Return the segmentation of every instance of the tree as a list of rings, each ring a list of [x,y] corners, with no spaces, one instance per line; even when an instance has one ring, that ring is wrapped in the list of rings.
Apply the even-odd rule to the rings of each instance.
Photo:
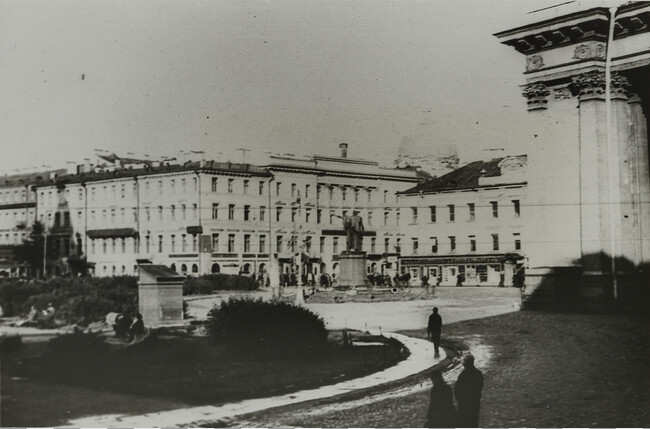
[[[30,269],[31,275],[35,275],[42,268],[44,255],[43,252],[45,241],[45,227],[41,222],[35,221],[32,226],[28,237],[24,240],[22,244],[17,247],[15,252],[17,260],[21,263],[27,263]],[[48,261],[52,259],[54,248],[52,240],[47,242],[47,257]]]

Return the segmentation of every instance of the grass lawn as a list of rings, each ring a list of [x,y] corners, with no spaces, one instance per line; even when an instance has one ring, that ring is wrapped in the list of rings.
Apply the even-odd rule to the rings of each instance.
[[[68,419],[97,414],[126,413],[137,414],[200,405],[211,405],[243,399],[267,396],[295,391],[370,374],[394,364],[403,358],[400,343],[392,342],[385,346],[341,347],[340,332],[331,332],[329,344],[315,352],[299,355],[289,353],[271,358],[234,352],[203,337],[162,337],[156,342],[128,348],[113,346],[107,358],[94,361],[48,366],[37,357],[47,348],[45,343],[27,343],[14,352],[3,350],[1,382],[2,403],[1,426],[42,426],[63,425]]]
[[[477,341],[490,347],[492,356],[485,366],[478,363],[485,376],[479,425],[483,427],[509,428],[518,427],[650,427],[650,320],[613,315],[555,313],[525,311],[443,325],[443,342],[454,345],[463,341]],[[401,397],[389,398],[351,409],[314,413],[306,407],[262,412],[246,420],[265,427],[422,427],[429,402],[429,391],[424,391]],[[406,333],[418,337],[426,337],[425,330],[414,330]]]

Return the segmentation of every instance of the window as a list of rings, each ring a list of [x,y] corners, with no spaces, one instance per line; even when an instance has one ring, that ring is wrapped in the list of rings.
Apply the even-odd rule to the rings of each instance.
[[[211,180],[211,188],[212,192],[217,192],[218,188],[218,178],[214,177]]]
[[[281,182],[276,182],[276,196],[280,196],[281,192],[282,184]]]
[[[121,238],[121,253],[126,253],[126,240],[125,238]]]
[[[250,253],[250,247],[251,235],[249,234],[245,234],[244,237],[244,253]]]
[[[250,205],[245,205],[244,208],[244,221],[249,221],[250,219]]]
[[[181,237],[181,251],[184,252],[187,250],[186,235],[187,234],[182,234]]]
[[[396,225],[399,226],[400,224],[400,222],[401,214],[399,210],[396,213]]]
[[[261,206],[260,208],[259,215],[259,220],[261,221],[265,221],[265,216],[266,208],[265,206]]]
[[[276,222],[279,222],[281,220],[282,208],[283,207],[277,207],[276,210]]]
[[[171,220],[175,220],[175,205],[171,205],[170,209],[171,219]]]
[[[276,239],[276,251],[279,253],[283,252],[283,237],[281,236],[277,236]]]
[[[357,202],[359,201],[359,189],[355,188],[354,189],[354,201]]]
[[[372,211],[368,211],[367,218],[368,225],[371,226],[373,225],[373,213]]]
[[[229,193],[233,193],[234,187],[234,179],[228,179],[227,192]]]
[[[162,206],[158,206],[158,218],[161,222],[163,219],[163,208]]]
[[[192,213],[193,219],[197,219],[198,215],[198,206],[195,202],[192,207]]]
[[[518,200],[512,200],[514,211],[515,217],[519,217],[520,215],[520,201]]]
[[[475,252],[476,250],[476,238],[474,235],[470,235],[469,238],[469,248],[470,252]]]
[[[383,192],[383,202],[386,203],[387,201],[388,192],[389,191],[385,190]]]
[[[384,238],[384,253],[389,253],[390,251],[390,239],[388,238]]]
[[[339,239],[338,237],[333,237],[333,253],[336,254],[338,253],[338,249]]]
[[[492,234],[492,245],[493,251],[498,251],[499,249],[499,239],[498,234]]]
[[[164,236],[160,235],[158,237],[158,253],[162,253],[163,251],[163,237]]]
[[[319,251],[321,254],[324,253],[325,245],[325,237],[321,236],[319,239]]]
[[[419,245],[418,238],[412,238],[412,244],[413,252],[414,254],[418,252]]]
[[[116,211],[115,209],[111,209],[111,221],[110,219],[111,224],[115,224],[116,220]],[[59,214],[57,213],[56,213],[57,215]]]
[[[307,208],[305,212],[305,223],[309,223],[310,221],[310,220],[312,209]]]
[[[259,253],[262,253],[266,251],[266,236],[264,235],[260,235],[259,240],[259,245],[258,249]]]
[[[389,212],[384,212],[383,217],[383,225],[386,226],[388,224]]]
[[[296,195],[296,185],[297,184],[293,183],[291,185],[291,198],[294,198]]]
[[[372,189],[367,189],[367,202],[372,202],[372,198],[373,192],[372,194]]]
[[[149,235],[146,235],[145,238],[145,252],[148,253],[150,252],[151,244],[151,239]]]
[[[347,193],[347,189],[344,187],[342,187],[341,190],[342,201],[346,201]]]
[[[413,207],[411,208],[412,214],[412,223],[416,224],[418,221],[418,209],[417,207]]]
[[[450,222],[454,222],[455,220],[455,207],[452,203],[451,205],[448,205],[449,211],[449,220]]]
[[[218,252],[219,246],[219,234],[217,233],[213,233],[212,236],[212,251],[214,252]]]
[[[305,193],[304,197],[307,198],[309,198],[310,185],[308,184],[306,184],[305,187]]]
[[[163,193],[163,183],[162,181],[158,181],[159,195],[162,195]]]
[[[322,187],[321,185],[317,185],[316,192],[316,198],[319,199],[321,198]]]
[[[520,233],[513,233],[514,243],[515,250],[521,250],[521,242]]]
[[[468,210],[469,214],[468,219],[470,221],[474,221],[475,219],[475,204],[473,203],[468,203]]]
[[[291,211],[291,222],[295,222],[296,221],[297,209],[298,208],[292,208]]]
[[[430,211],[430,222],[436,222],[436,206],[431,206],[429,207]]]
[[[329,186],[328,188],[329,194],[329,199],[330,201],[333,200],[334,192],[334,188],[333,186]]]
[[[219,205],[218,203],[213,203],[212,206],[212,219],[218,219]]]
[[[229,234],[228,237],[228,247],[227,249],[228,253],[234,253],[235,251],[235,234]]]
[[[307,236],[304,241],[305,248],[305,252],[310,253],[311,253],[312,236]]]
[[[492,201],[490,202],[492,209],[492,217],[494,218],[498,218],[498,202],[496,201]]]
[[[175,252],[176,237],[173,233],[170,237],[171,251],[171,252]]]
[[[259,183],[259,195],[263,195],[264,193],[264,183],[265,182],[261,181]]]
[[[322,221],[322,209],[318,209],[317,212],[317,224],[320,224]]]
[[[248,194],[250,185],[250,180],[244,180],[243,183],[243,192],[244,194]]]
[[[187,205],[183,204],[181,206],[181,212],[182,220],[186,220],[186,206]]]
[[[397,238],[396,240],[396,244],[395,249],[397,253],[400,253],[401,251],[401,238]]]
[[[228,211],[228,220],[234,220],[235,209],[235,205],[233,204],[229,204]]]
[[[431,241],[431,252],[435,254],[436,253],[438,252],[438,242],[437,237],[430,237]]]
[[[193,235],[192,238],[192,251],[195,252],[197,251],[198,245],[198,237],[197,235]]]
[[[184,177],[182,180],[181,178],[181,183],[182,193],[186,193],[187,189],[186,191],[186,180]]]

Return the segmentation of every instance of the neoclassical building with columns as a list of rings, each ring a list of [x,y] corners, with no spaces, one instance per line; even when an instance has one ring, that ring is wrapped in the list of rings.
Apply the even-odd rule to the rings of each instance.
[[[648,157],[647,115],[650,97],[650,2],[629,2],[617,8],[596,7],[576,10],[580,3],[561,5],[530,16],[535,22],[494,34],[499,40],[524,55],[526,84],[522,87],[530,115],[544,125],[535,130],[535,143],[524,149],[528,154],[528,205],[533,206],[527,228],[527,265],[525,296],[543,295],[545,290],[557,293],[579,283],[581,296],[620,297],[635,274],[642,273],[650,261],[650,177]]]

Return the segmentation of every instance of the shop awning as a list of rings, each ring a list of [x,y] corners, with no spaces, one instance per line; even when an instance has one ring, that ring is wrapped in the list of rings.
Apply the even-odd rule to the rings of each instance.
[[[133,228],[114,228],[110,229],[96,229],[87,231],[87,236],[92,239],[101,238],[115,238],[138,237],[138,232]]]

